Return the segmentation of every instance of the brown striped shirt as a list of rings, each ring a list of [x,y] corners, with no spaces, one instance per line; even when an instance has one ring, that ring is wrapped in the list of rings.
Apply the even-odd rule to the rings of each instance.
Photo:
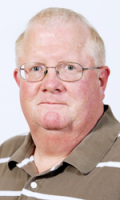
[[[76,200],[80,199],[85,200],[120,200],[120,126],[119,122],[115,119],[111,112],[110,108],[107,108],[104,114],[93,129],[84,139],[68,156],[63,162],[56,166],[38,175],[34,162],[33,154],[35,147],[30,133],[26,135],[18,136],[10,139],[1,145],[0,150],[0,200],[38,200],[36,199],[45,200]]]

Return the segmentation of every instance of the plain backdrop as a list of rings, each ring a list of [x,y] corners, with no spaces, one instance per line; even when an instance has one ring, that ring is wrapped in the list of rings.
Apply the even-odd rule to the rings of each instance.
[[[13,71],[16,66],[15,61],[14,45],[17,38],[24,30],[29,19],[38,12],[43,9],[49,7],[61,7],[68,8],[80,13],[86,17],[89,21],[97,30],[103,39],[105,43],[106,49],[106,64],[111,68],[111,74],[108,83],[105,95],[104,103],[109,104],[116,118],[120,121],[120,88],[119,90],[120,82],[120,0],[43,0],[0,0],[0,143],[1,143],[10,137],[23,133],[28,132],[29,128],[25,119],[22,113],[19,101],[19,89],[15,82],[13,78]]]

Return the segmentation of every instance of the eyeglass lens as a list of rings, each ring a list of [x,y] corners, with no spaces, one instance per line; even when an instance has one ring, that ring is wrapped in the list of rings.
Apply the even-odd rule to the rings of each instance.
[[[59,78],[64,81],[76,81],[81,79],[82,75],[82,66],[80,64],[76,63],[69,62],[67,63],[61,63],[55,67],[53,67],[51,68],[56,68],[56,73]],[[51,67],[46,67],[46,66],[40,63],[25,63],[20,67],[21,75],[25,80],[32,81],[38,81],[42,80],[47,73],[45,72]]]

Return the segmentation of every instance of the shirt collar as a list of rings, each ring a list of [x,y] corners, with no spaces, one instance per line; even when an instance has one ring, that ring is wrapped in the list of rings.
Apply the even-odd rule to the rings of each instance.
[[[77,168],[82,174],[88,174],[91,170],[95,168],[98,163],[102,160],[108,151],[109,151],[117,137],[119,132],[120,132],[120,124],[114,117],[111,110],[108,106],[105,106],[106,111],[105,111],[103,115],[95,126],[92,130],[76,147],[68,156],[65,160],[65,162],[66,162]]]
[[[77,168],[82,174],[86,174],[90,172],[93,168],[94,169],[97,164],[102,160],[113,144],[117,137],[119,132],[120,132],[120,125],[116,119],[114,117],[111,110],[108,106],[104,106],[106,110],[96,125],[88,135],[80,142],[68,156],[64,161],[65,162]],[[34,152],[35,146],[30,133],[24,137],[26,137],[22,145],[12,156],[9,161],[8,165],[11,170],[15,167],[17,163],[19,163],[26,158],[29,158]]]
[[[22,136],[25,137],[23,144],[19,147],[21,148],[18,148],[16,152],[12,155],[8,163],[8,165],[11,170],[15,167],[17,163],[19,163],[26,158],[28,158],[32,155],[33,155],[35,147],[35,146],[30,133],[26,136]]]

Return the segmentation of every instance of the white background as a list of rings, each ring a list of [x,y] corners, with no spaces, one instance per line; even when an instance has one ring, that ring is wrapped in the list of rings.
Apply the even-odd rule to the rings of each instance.
[[[0,143],[12,136],[30,131],[25,119],[22,113],[19,101],[19,90],[13,78],[13,71],[15,67],[15,60],[14,47],[15,41],[19,35],[23,32],[29,19],[38,12],[42,9],[48,7],[63,7],[72,9],[84,15],[97,30],[105,42],[107,55],[106,64],[111,68],[111,73],[108,84],[105,98],[104,102],[110,105],[116,118],[120,121],[120,88],[119,90],[120,82],[120,0],[0,0]]]

